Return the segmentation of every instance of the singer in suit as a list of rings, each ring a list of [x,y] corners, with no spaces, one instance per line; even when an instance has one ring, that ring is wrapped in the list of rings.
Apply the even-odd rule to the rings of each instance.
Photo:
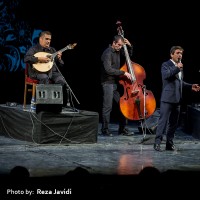
[[[160,117],[159,117],[154,146],[155,151],[162,151],[161,144],[164,135],[166,135],[166,144],[165,149],[173,151],[176,150],[175,146],[173,141],[176,129],[178,125],[178,121],[180,112],[180,104],[182,96],[182,89],[186,88],[195,91],[200,91],[200,86],[197,84],[193,84],[187,83],[183,81],[183,65],[181,61],[183,54],[184,49],[180,46],[173,46],[170,50],[170,56],[171,58],[167,61],[162,63],[161,67],[162,83],[162,90],[160,102]]]

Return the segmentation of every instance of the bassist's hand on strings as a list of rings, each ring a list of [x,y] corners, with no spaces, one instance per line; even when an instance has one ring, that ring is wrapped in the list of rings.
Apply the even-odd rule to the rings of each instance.
[[[125,71],[124,76],[125,76],[130,80],[132,80],[132,77],[130,73],[126,72]]]
[[[124,44],[125,44],[131,47],[132,46],[128,39],[124,38]]]

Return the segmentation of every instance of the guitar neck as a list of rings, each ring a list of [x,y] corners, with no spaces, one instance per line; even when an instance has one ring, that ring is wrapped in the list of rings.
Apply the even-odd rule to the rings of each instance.
[[[69,49],[68,44],[67,46],[52,54],[51,57],[54,59],[58,53],[59,52],[63,52],[68,49]]]

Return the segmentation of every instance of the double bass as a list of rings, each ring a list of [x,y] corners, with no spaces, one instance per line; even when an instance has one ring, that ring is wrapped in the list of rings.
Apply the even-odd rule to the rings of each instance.
[[[120,98],[120,109],[122,113],[127,119],[132,120],[143,120],[151,116],[154,112],[156,108],[156,101],[152,92],[152,91],[146,89],[146,87],[143,83],[143,81],[146,77],[146,74],[144,68],[140,65],[136,63],[131,61],[130,58],[126,44],[124,44],[123,47],[125,55],[126,60],[125,64],[120,69],[131,74],[132,79],[130,80],[129,80],[125,77],[121,77],[119,81],[120,84],[123,85],[124,91],[123,95]],[[124,39],[124,32],[121,25],[121,22],[117,21],[118,29],[117,27],[118,33],[118,35],[121,35]]]

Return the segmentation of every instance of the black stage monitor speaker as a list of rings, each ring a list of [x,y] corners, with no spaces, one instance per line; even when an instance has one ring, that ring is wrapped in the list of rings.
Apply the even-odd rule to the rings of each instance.
[[[39,111],[56,112],[62,112],[63,98],[62,86],[59,84],[37,84],[36,87],[36,113],[41,112]]]
[[[160,110],[158,109],[152,114],[154,115],[152,115],[147,119],[146,120],[146,121],[143,125],[145,129],[146,127],[146,133],[149,134],[156,134],[156,130],[157,128],[158,122],[160,115]],[[138,128],[139,132],[142,132],[142,129],[141,124]]]

